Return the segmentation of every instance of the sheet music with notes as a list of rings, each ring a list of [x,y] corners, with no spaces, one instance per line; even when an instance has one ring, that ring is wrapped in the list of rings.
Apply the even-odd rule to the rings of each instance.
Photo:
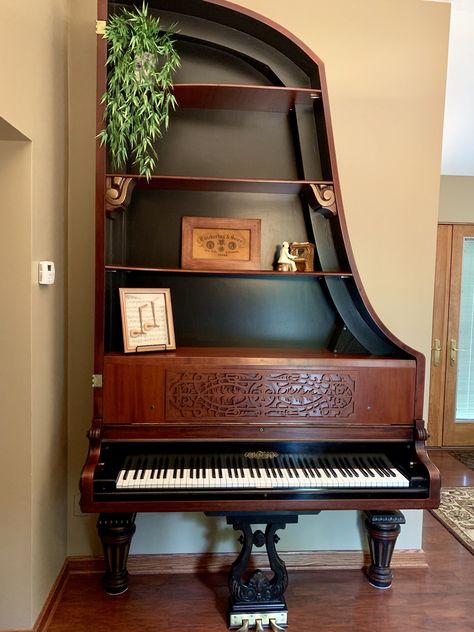
[[[124,345],[125,352],[131,352],[175,348],[170,295],[169,289],[154,289],[146,290],[138,289],[120,288],[120,298],[121,302]]]

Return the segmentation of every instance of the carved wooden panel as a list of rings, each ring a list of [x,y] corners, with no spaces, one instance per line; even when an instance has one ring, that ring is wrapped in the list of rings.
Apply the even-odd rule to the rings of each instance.
[[[219,419],[266,418],[291,419],[321,417],[330,418],[349,417],[354,414],[354,397],[356,385],[355,376],[345,372],[311,372],[279,370],[175,371],[167,370],[167,388],[166,417],[168,421],[190,419]]]

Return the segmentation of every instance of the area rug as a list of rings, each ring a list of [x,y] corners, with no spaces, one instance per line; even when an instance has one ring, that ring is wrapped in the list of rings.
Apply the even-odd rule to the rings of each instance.
[[[460,461],[469,468],[474,470],[474,451],[470,450],[458,451],[450,450],[449,453],[450,454]]]
[[[470,552],[474,554],[474,487],[448,487],[441,490],[441,501],[439,509],[429,510]]]

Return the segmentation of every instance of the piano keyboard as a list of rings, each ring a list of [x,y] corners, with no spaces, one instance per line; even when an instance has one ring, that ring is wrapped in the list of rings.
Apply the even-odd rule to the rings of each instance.
[[[126,457],[123,468],[119,472],[116,482],[116,488],[122,490],[163,490],[270,489],[281,490],[290,489],[351,488],[394,488],[409,487],[409,479],[400,472],[388,459],[384,454],[336,454],[318,456],[299,454],[288,454],[267,458],[250,458],[240,454],[226,454],[221,456],[211,455],[139,455]]]

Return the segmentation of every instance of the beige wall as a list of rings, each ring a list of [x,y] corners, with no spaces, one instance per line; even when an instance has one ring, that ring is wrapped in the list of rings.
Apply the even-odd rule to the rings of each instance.
[[[442,176],[441,180],[439,206],[439,221],[445,223],[474,223],[474,177],[464,176]]]
[[[0,188],[2,195],[0,210],[2,229],[0,233],[0,268],[11,272],[4,277],[2,284],[3,299],[0,314],[0,392],[2,428],[2,457],[0,461],[0,502],[3,509],[0,524],[0,567],[10,572],[0,574],[0,628],[15,625],[22,607],[27,615],[31,616],[31,453],[31,337],[30,326],[31,304],[31,143],[0,139]],[[5,303],[18,308],[5,309]]]
[[[411,0],[243,0],[239,3],[272,19],[298,36],[325,61],[343,196],[353,249],[365,289],[379,316],[400,339],[428,355],[430,347],[433,279],[449,17],[449,5]],[[71,1],[71,26],[70,73],[75,79],[71,92],[70,221],[77,229],[70,233],[70,284],[69,319],[71,332],[69,348],[70,396],[69,424],[70,438],[69,490],[71,508],[87,446],[85,435],[91,419],[91,393],[89,378],[92,367],[92,276],[94,111],[91,106],[95,65],[92,32],[95,15],[95,0]],[[218,521],[204,521],[200,516],[140,515],[133,552],[228,550],[234,546],[235,536]],[[280,548],[355,548],[361,545],[355,514],[347,512],[335,528],[332,514],[305,518],[301,528],[286,529]],[[94,527],[95,517],[70,516],[68,553],[87,554],[100,551]],[[421,524],[419,512],[413,512],[400,543],[405,548],[420,546]]]
[[[66,0],[44,0],[32,3],[3,0],[0,24],[0,73],[1,79],[0,121],[0,174],[2,227],[0,254],[3,272],[2,337],[8,331],[8,339],[1,342],[2,457],[0,464],[2,519],[0,523],[0,569],[0,628],[26,628],[31,627],[63,563],[66,551],[66,478],[65,359],[65,181],[66,69],[65,64]],[[54,260],[57,267],[57,282],[53,287],[40,288],[37,283],[37,262],[41,259]],[[12,138],[29,139],[20,143]]]

